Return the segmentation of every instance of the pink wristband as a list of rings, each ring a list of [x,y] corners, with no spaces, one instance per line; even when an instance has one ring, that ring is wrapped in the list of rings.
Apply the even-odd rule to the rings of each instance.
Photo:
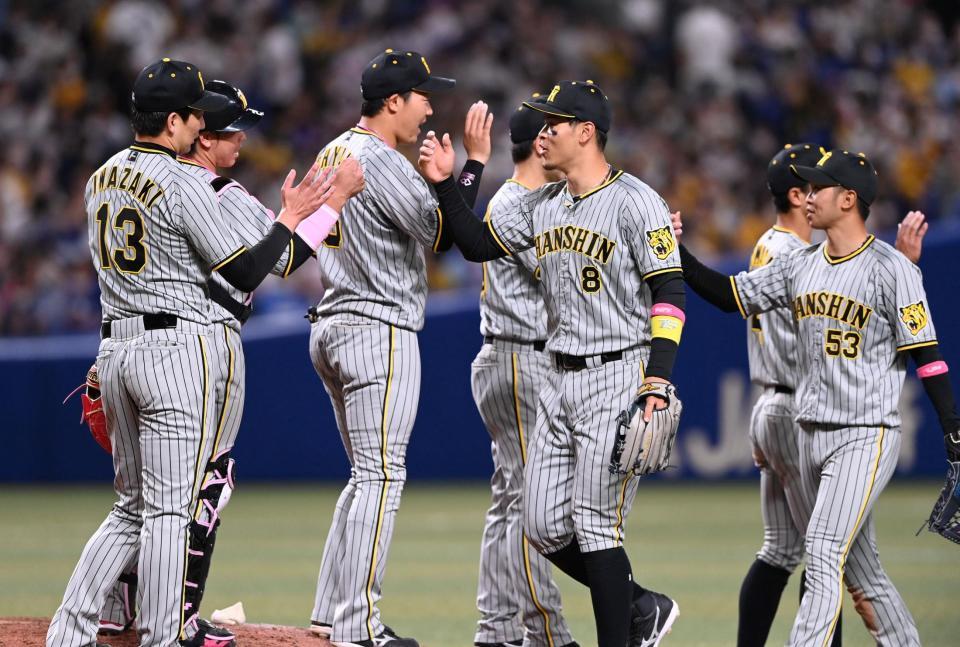
[[[308,243],[313,250],[317,249],[323,241],[330,233],[340,216],[340,214],[331,207],[325,204],[300,223],[295,232]]]
[[[677,318],[682,322],[685,322],[685,313],[679,308],[673,305],[665,303],[657,303],[652,306],[651,316],[669,316]]]
[[[924,365],[917,368],[917,376],[922,379],[927,378],[946,373],[948,372],[948,367],[945,361],[939,360]]]

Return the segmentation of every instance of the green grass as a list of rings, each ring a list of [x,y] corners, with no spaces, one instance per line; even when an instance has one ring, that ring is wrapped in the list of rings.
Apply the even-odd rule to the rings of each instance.
[[[759,545],[761,534],[757,485],[655,484],[642,486],[627,525],[627,546],[637,581],[675,597],[683,613],[667,643],[672,646],[730,645],[735,639],[738,586]],[[308,621],[324,538],[338,490],[326,485],[242,485],[226,513],[204,608],[208,611],[242,599],[250,622],[303,625]],[[474,605],[479,539],[489,493],[484,485],[417,484],[407,488],[397,522],[381,607],[388,622],[432,647],[471,645],[476,618]],[[0,487],[0,615],[50,616],[59,603],[63,589],[83,545],[110,508],[113,493],[103,488],[26,488]],[[888,487],[876,511],[881,557],[917,621],[925,645],[956,645],[960,640],[960,615],[957,611],[959,548],[927,532],[915,539],[914,532],[928,512],[939,486],[932,483],[906,483]],[[596,644],[588,593],[582,587],[558,573],[567,619],[583,647]],[[783,644],[796,610],[797,579],[792,577],[771,635],[770,644]],[[846,599],[844,645],[852,646],[873,644]]]

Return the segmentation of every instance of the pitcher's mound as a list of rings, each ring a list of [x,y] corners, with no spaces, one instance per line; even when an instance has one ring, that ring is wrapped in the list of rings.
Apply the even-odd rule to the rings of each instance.
[[[329,647],[329,642],[313,635],[305,628],[258,624],[244,624],[231,628],[237,636],[238,647],[287,647],[291,646],[314,647]],[[49,622],[48,618],[0,618],[0,647],[43,647]],[[128,631],[118,636],[98,636],[99,641],[115,647],[137,647],[138,643],[135,632]]]

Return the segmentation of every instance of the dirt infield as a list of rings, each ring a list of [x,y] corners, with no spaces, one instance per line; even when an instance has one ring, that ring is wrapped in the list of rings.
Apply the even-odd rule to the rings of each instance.
[[[270,625],[246,624],[235,628],[238,647],[287,647],[291,646],[316,647],[328,647],[330,643],[311,634],[304,628]],[[41,618],[18,617],[0,619],[0,647],[43,647],[49,620]],[[119,636],[99,636],[97,640],[115,647],[138,647],[135,632],[129,631]]]

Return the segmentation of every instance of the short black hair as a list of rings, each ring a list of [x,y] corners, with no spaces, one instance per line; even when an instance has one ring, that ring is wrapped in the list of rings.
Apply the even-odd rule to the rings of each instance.
[[[380,113],[385,106],[386,102],[389,97],[385,97],[381,98],[364,100],[361,106],[361,116],[366,117],[371,117]],[[413,90],[409,90],[403,93],[399,93],[405,102],[408,100]]]
[[[858,196],[857,201],[858,209],[861,216],[865,222],[869,216],[870,212],[870,206]]]
[[[137,109],[135,105],[131,101],[130,112],[130,123],[135,134],[147,136],[157,136],[163,132],[168,116],[171,112],[175,112],[180,116],[182,120],[186,121],[193,112],[191,108],[185,108],[175,111],[151,112],[142,112]]]
[[[774,193],[772,194],[774,206],[777,213],[782,214],[789,212],[791,206],[789,200],[787,191],[780,193]]]
[[[595,125],[596,142],[600,151],[605,151],[606,143],[607,145],[608,134],[596,127],[596,123]],[[572,127],[579,123],[585,123],[580,120],[576,119],[572,119],[570,122]]]
[[[536,140],[528,140],[521,142],[512,144],[511,154],[514,164],[520,163],[530,158],[533,153],[533,147]]]

